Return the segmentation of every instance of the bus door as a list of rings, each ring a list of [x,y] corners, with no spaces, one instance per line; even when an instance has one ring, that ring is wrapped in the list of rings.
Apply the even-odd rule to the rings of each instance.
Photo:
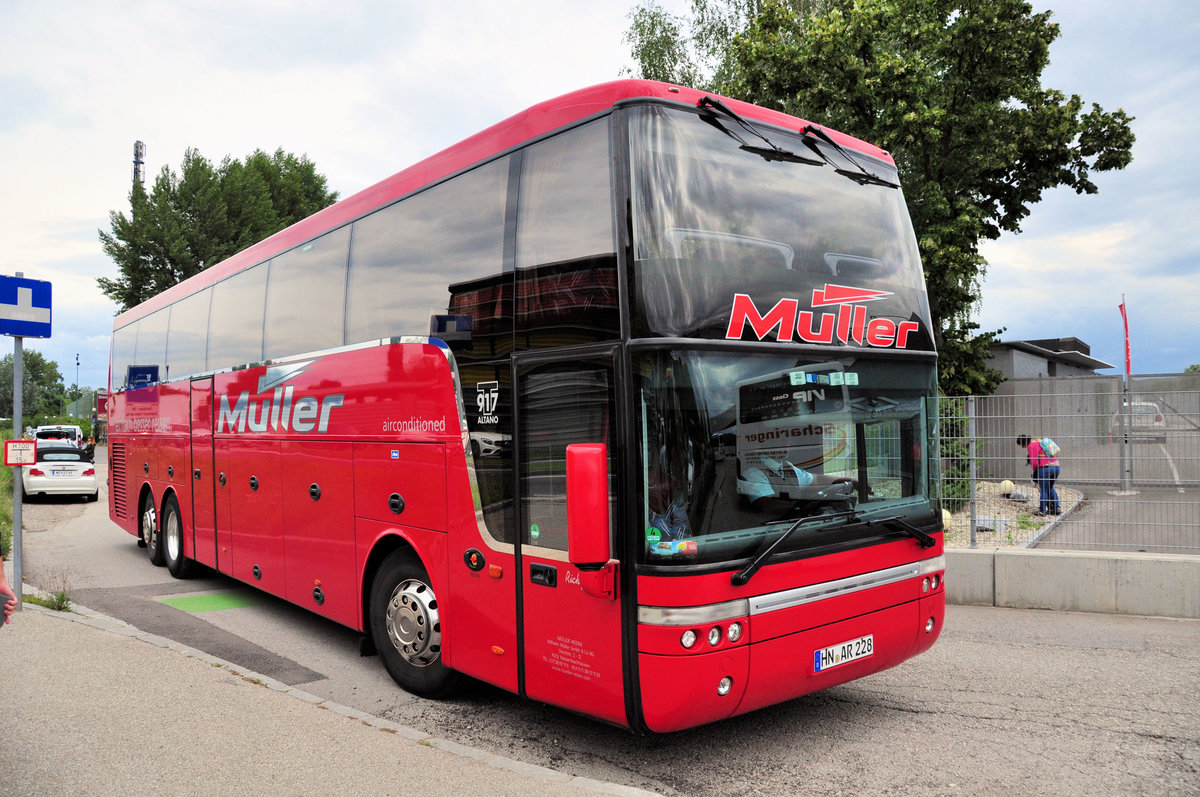
[[[196,561],[213,568],[217,568],[217,553],[215,531],[215,484],[213,438],[213,379],[209,377],[192,381],[190,396],[192,515],[192,531],[193,555]]]
[[[566,486],[566,446],[575,443],[604,443],[608,445],[610,496],[617,481],[613,466],[615,447],[615,373],[611,356],[584,359],[577,351],[572,357],[549,359],[542,354],[514,358],[518,460],[518,528],[521,547],[521,604],[523,640],[523,683],[526,696],[624,725],[627,721],[623,688],[621,603],[618,599],[616,563],[611,557],[604,573],[612,575],[609,593],[596,594],[595,582],[568,561]],[[610,526],[616,515],[610,512]]]

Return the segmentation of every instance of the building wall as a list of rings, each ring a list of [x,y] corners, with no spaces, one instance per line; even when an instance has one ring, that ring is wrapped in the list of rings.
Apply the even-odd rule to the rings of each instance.
[[[1006,374],[1009,379],[1023,379],[1045,377],[1049,375],[1048,362],[1046,358],[1015,350],[1010,350],[1009,354],[1011,358],[1011,371]]]

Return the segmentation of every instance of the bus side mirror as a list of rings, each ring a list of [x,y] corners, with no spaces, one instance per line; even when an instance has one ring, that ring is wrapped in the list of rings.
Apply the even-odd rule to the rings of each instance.
[[[582,570],[598,569],[610,559],[607,453],[606,445],[595,443],[568,444],[566,451],[567,485],[568,555],[570,562]]]

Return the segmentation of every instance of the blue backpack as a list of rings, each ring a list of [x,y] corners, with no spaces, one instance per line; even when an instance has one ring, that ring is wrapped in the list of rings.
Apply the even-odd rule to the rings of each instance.
[[[1046,456],[1053,458],[1057,458],[1061,449],[1050,437],[1043,437],[1038,440],[1039,444]]]

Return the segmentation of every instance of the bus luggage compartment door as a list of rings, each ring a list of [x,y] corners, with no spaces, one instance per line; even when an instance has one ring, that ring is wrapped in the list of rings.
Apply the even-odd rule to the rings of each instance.
[[[229,545],[232,563],[224,563],[224,551],[219,551],[220,570],[279,597],[285,597],[285,566],[282,521],[281,455],[279,441],[262,441],[237,438],[217,439],[217,466],[222,472],[218,477],[218,491],[227,495],[229,516]],[[221,502],[218,496],[218,537],[221,537]],[[223,474],[226,483],[219,483]]]
[[[287,600],[350,627],[359,627],[361,616],[356,565],[352,444],[343,442],[293,441],[282,443],[283,541],[287,563],[285,578]]]
[[[213,379],[209,377],[191,382],[191,509],[192,553],[196,561],[213,568],[217,567],[217,556],[215,510],[215,477],[213,441]]]

